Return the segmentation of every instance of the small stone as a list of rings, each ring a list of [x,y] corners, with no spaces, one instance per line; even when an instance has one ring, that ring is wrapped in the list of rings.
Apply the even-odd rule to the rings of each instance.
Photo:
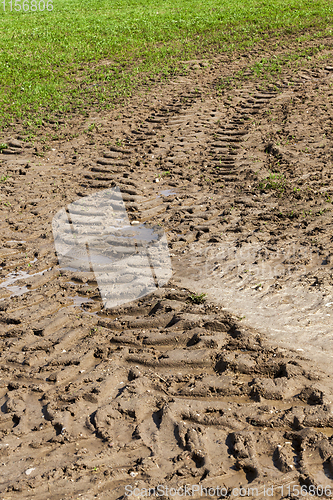
[[[333,66],[327,66],[326,65],[325,70],[329,71],[333,71]]]
[[[31,474],[35,469],[36,468],[30,468],[26,470],[25,473],[27,476]]]
[[[19,141],[15,139],[10,139],[12,140],[9,140],[8,144],[10,147],[17,148],[22,148],[22,143]]]
[[[311,80],[311,77],[309,75],[301,74],[299,76],[304,79],[307,80]]]

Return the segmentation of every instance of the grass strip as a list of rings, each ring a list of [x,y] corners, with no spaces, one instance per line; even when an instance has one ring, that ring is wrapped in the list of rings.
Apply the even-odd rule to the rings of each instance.
[[[5,0],[5,4],[0,2],[0,16],[2,28],[0,39],[0,128],[18,119],[38,124],[56,114],[83,111],[95,106],[110,107],[118,97],[128,95],[140,84],[185,70],[182,61],[201,56],[209,57],[218,51],[222,53],[253,46],[262,40],[268,40],[273,32],[282,36],[308,31],[325,31],[332,25],[333,5],[329,0],[230,0],[226,1],[210,0],[127,0],[101,1],[53,0],[53,11],[15,12],[13,4],[11,12],[9,1]]]

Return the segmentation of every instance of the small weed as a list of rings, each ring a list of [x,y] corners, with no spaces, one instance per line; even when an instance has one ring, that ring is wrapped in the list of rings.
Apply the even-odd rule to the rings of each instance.
[[[163,172],[157,176],[161,177],[171,176],[169,175],[171,175],[170,171],[165,171]]]
[[[286,180],[283,175],[284,174],[277,173],[273,173],[271,172],[268,177],[259,182],[259,189],[264,190],[269,190],[271,189],[276,190],[280,192],[280,194],[285,190],[286,184]]]
[[[190,294],[189,297],[193,303],[197,304],[201,304],[205,302],[206,300],[206,294],[202,293],[203,294]]]
[[[0,151],[4,150],[2,149],[7,149],[8,147],[9,146],[5,143],[1,143],[0,146]]]
[[[304,210],[303,210],[302,214],[303,212],[303,217],[310,216],[312,215],[312,210],[311,210],[307,212]]]
[[[8,176],[2,175],[0,179],[0,183],[3,182],[4,182],[11,176],[7,175]]]

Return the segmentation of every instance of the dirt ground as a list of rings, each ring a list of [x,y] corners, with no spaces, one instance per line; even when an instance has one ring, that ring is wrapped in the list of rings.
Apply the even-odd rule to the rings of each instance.
[[[266,88],[249,72],[249,80],[220,93],[216,85],[275,49],[264,46],[259,50],[231,57],[219,56],[208,67],[205,61],[188,61],[189,73],[134,97],[111,112],[91,113],[88,118],[66,122],[66,116],[59,117],[62,140],[23,142],[24,130],[19,126],[0,137],[10,147],[0,155],[1,201],[0,280],[0,427],[1,499],[90,499],[146,498],[145,488],[162,487],[160,497],[181,498],[181,491],[166,493],[167,488],[221,488],[218,498],[244,496],[248,498],[317,498],[333,494],[333,477],[332,284],[332,134],[333,58],[314,57],[301,70],[288,69]],[[56,256],[51,221],[59,210],[78,199],[114,186],[120,187],[130,219],[162,226],[167,236],[174,274],[168,284],[150,295],[116,309],[104,310],[94,274],[61,269]],[[58,133],[56,124],[44,123],[42,133]],[[195,489],[191,498],[212,498],[211,493]],[[206,300],[198,304],[188,296],[206,293]]]

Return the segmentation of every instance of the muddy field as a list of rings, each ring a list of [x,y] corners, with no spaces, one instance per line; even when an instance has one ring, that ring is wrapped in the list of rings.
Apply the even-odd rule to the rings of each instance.
[[[145,498],[145,488],[164,487],[222,488],[231,499],[240,487],[247,498],[287,498],[292,491],[296,499],[333,494],[332,267],[332,131],[333,61],[314,57],[308,67],[293,73],[291,69],[265,88],[254,77],[235,88],[217,92],[217,84],[259,56],[250,52],[247,57],[219,58],[210,66],[204,61],[187,62],[192,71],[133,99],[109,113],[91,114],[88,119],[67,123],[65,115],[59,118],[63,140],[27,143],[19,126],[0,139],[9,146],[0,156],[1,239],[0,244],[0,329],[1,335],[0,386],[1,410],[0,415],[1,499],[118,499],[137,488],[130,498]],[[104,309],[94,274],[62,269],[56,256],[51,221],[60,210],[76,200],[118,185],[131,221],[150,222],[165,229],[174,273],[167,285],[137,301],[111,309]],[[56,132],[57,124],[45,123],[43,133]],[[193,498],[212,496],[194,490]],[[296,494],[302,484],[304,495]]]

